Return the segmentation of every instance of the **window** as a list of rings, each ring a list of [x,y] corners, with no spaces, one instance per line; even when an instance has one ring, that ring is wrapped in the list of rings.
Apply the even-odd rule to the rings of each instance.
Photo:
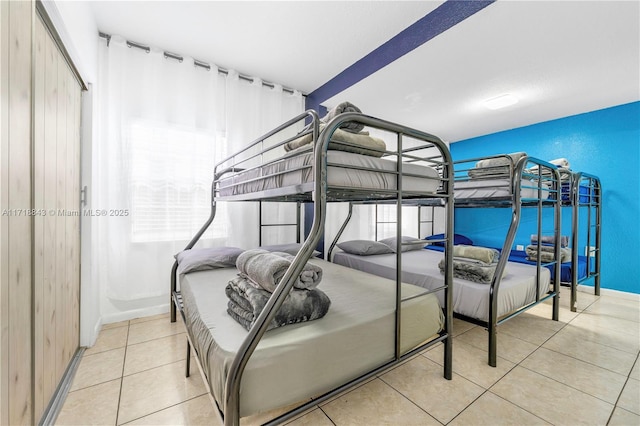
[[[129,125],[128,144],[131,162],[129,166],[130,183],[131,229],[133,242],[171,241],[190,240],[201,227],[209,216],[211,205],[211,185],[215,160],[222,157],[225,145],[224,140],[211,133],[192,128],[147,120],[136,120]],[[218,205],[214,223],[206,235],[207,238],[224,238],[227,234],[227,214],[224,206]]]

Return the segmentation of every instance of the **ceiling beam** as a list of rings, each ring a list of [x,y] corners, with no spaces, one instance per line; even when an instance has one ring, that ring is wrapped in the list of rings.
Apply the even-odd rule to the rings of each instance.
[[[449,29],[481,10],[496,0],[448,0],[404,30],[350,66],[308,95],[306,99],[306,107],[316,109],[323,102],[355,84]]]

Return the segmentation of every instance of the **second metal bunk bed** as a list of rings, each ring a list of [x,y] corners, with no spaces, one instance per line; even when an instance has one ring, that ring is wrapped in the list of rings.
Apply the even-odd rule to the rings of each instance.
[[[536,211],[538,242],[543,231],[543,213],[549,210],[552,214],[551,230],[555,243],[555,259],[559,259],[559,248],[561,219],[560,180],[555,166],[540,160],[525,156],[516,161],[508,155],[465,160],[454,162],[455,174],[454,188],[458,185],[464,189],[458,192],[454,189],[455,208],[505,208],[511,210],[511,220],[501,253],[510,253],[521,220],[523,207]],[[500,304],[501,284],[509,256],[500,256],[492,282],[486,285],[488,296],[488,312],[478,312],[487,320],[458,312],[458,304],[464,297],[476,297],[481,293],[471,292],[463,294],[460,281],[455,288],[454,316],[484,326],[488,331],[488,363],[495,368],[497,361],[497,329],[499,325],[533,306],[551,298],[553,302],[552,319],[558,321],[559,307],[559,287],[555,282],[552,289],[544,288],[546,282],[543,276],[548,276],[547,267],[559,271],[560,261],[544,263],[539,256],[535,265],[535,296],[517,305],[506,308]],[[423,251],[411,253],[411,259],[419,263],[402,272],[420,285],[431,285],[437,278],[426,264],[435,261]],[[363,270],[372,270],[385,276],[390,272],[383,267],[370,266],[371,262],[387,266],[386,261],[378,256],[367,257],[370,261],[348,255],[338,262]],[[351,205],[348,215],[330,247],[330,257],[352,215]],[[388,220],[379,221],[377,204],[375,214],[375,232],[377,240],[379,225],[388,225]],[[418,211],[418,232],[421,239],[422,212]],[[534,174],[528,170],[536,164],[540,172]],[[483,161],[488,162],[489,166],[476,168]],[[431,220],[434,216],[434,206],[430,204],[431,214]],[[430,220],[430,224],[433,232],[434,222]],[[399,211],[395,217],[401,218]]]
[[[502,155],[454,161],[455,176],[454,195],[456,208],[505,208],[511,210],[511,220],[502,248],[495,274],[489,289],[490,296],[489,317],[488,321],[482,321],[464,316],[460,318],[487,327],[489,352],[488,363],[495,368],[497,361],[497,332],[498,326],[534,306],[549,299],[553,300],[552,319],[557,322],[559,315],[559,280],[552,281],[552,288],[546,292],[541,287],[541,271],[544,266],[553,268],[556,276],[560,276],[561,198],[561,185],[560,174],[555,166],[545,161],[522,154],[518,156]],[[498,315],[498,297],[502,277],[509,258],[507,254],[511,252],[523,213],[523,208],[532,209],[536,212],[538,251],[536,266],[536,296],[534,301],[503,316]],[[542,263],[540,245],[544,231],[543,217],[545,211],[552,211],[551,233],[554,237],[554,262]],[[491,191],[490,195],[483,193],[487,188]],[[540,298],[541,290],[547,294]],[[537,170],[534,174],[529,169]]]

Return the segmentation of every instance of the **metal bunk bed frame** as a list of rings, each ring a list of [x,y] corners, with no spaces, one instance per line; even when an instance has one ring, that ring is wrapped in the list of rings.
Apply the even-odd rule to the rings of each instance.
[[[492,199],[455,199],[455,207],[471,208],[484,207],[511,208],[512,212],[511,221],[502,249],[502,253],[510,253],[512,248],[522,215],[522,207],[535,207],[537,211],[537,240],[540,245],[542,230],[542,212],[544,207],[553,208],[554,218],[554,232],[555,240],[554,265],[556,278],[560,276],[560,245],[561,223],[561,193],[560,176],[556,166],[542,160],[524,155],[515,164],[509,155],[500,155],[492,157],[476,158],[455,161],[453,165],[475,162],[489,158],[506,158],[508,161],[510,181],[509,186],[509,196]],[[453,314],[464,320],[486,327],[488,332],[488,362],[490,366],[497,367],[497,328],[501,324],[546,300],[553,297],[552,319],[558,322],[559,314],[559,280],[553,280],[553,290],[548,292],[545,297],[540,297],[540,269],[546,265],[541,263],[539,249],[536,265],[536,297],[535,301],[512,312],[498,319],[498,295],[502,276],[508,260],[508,255],[500,256],[490,287],[489,320],[485,322],[461,315]],[[537,187],[528,187],[537,191],[537,197],[532,199],[526,199],[521,196],[523,178],[533,179],[538,182]],[[527,163],[533,163],[539,165],[537,173],[531,173],[526,168]],[[457,181],[462,174],[466,175],[469,170],[464,168],[455,170]],[[542,172],[543,168],[551,172],[551,177],[545,177]],[[543,188],[543,183],[552,184],[548,189]],[[542,197],[543,192],[549,192],[549,198]]]
[[[595,296],[600,296],[601,272],[601,235],[602,213],[602,186],[599,178],[591,174],[580,172],[573,172],[571,180],[571,190],[570,199],[572,210],[572,274],[570,304],[571,311],[575,312],[577,308],[577,288],[579,284],[593,278],[594,282],[594,292]],[[585,277],[580,278],[578,271],[579,241],[579,221],[580,211],[583,207],[587,209],[586,237],[587,259],[586,273]],[[594,244],[594,269],[592,269],[590,258],[592,254],[590,247],[593,240]],[[580,193],[580,187],[587,188],[587,195]],[[581,201],[581,197],[587,197],[587,201]]]
[[[512,216],[510,226],[502,249],[502,253],[509,253],[513,244],[522,214],[521,210],[523,206],[536,207],[538,215],[538,241],[541,241],[542,207],[552,207],[554,211],[555,258],[560,259],[560,237],[561,217],[560,176],[555,166],[541,160],[530,157],[523,157],[514,165],[509,159],[509,174],[512,178],[510,184],[510,196],[492,199],[473,199],[455,200],[456,207],[512,207]],[[455,317],[483,326],[488,329],[488,364],[493,367],[497,367],[497,329],[499,325],[544,301],[553,298],[552,320],[557,321],[559,316],[559,284],[554,282],[553,290],[544,297],[540,297],[540,268],[549,264],[542,264],[539,253],[537,261],[536,299],[535,301],[501,318],[498,318],[498,296],[502,275],[508,261],[508,256],[500,256],[494,277],[490,285],[489,304],[489,321],[484,321],[454,313]],[[520,196],[523,177],[527,177],[537,179],[539,183],[537,189],[538,197],[534,200],[522,200]],[[329,258],[352,215],[352,207],[350,203],[349,213],[330,247],[328,254]],[[525,166],[528,162],[540,165],[538,174],[532,174],[526,171]],[[541,175],[542,167],[553,171],[553,178],[547,178]],[[474,162],[488,157],[456,161],[453,165]],[[556,276],[560,276],[560,261],[554,261]],[[553,196],[547,200],[542,197],[542,191],[547,191]],[[552,183],[551,187],[543,190],[541,182]],[[455,170],[458,177],[469,169]],[[453,233],[448,227],[445,236],[453,237]],[[503,158],[510,159],[505,154],[489,158]],[[418,212],[419,222],[422,214]],[[402,265],[398,262],[398,271]],[[400,211],[396,217],[401,218]],[[445,251],[450,249],[448,245]]]
[[[332,119],[320,134],[317,112],[309,110],[283,124],[256,140],[244,149],[223,160],[215,166],[211,192],[212,196],[210,217],[187,245],[185,250],[194,246],[214,220],[217,202],[225,200],[313,201],[313,223],[310,231],[291,265],[274,291],[241,345],[229,369],[225,385],[224,410],[216,405],[227,426],[239,424],[240,384],[245,367],[268,326],[292,288],[297,276],[311,256],[319,241],[324,228],[327,201],[347,201],[351,195],[356,199],[365,199],[372,196],[371,192],[339,189],[335,192],[327,185],[327,150],[332,134],[345,122],[358,122],[371,127],[389,131],[397,134],[398,152],[384,151],[388,155],[395,155],[398,160],[395,173],[397,180],[396,190],[377,190],[374,195],[390,200],[395,199],[399,212],[404,198],[402,187],[402,157],[409,157],[415,161],[426,159],[411,155],[418,149],[412,148],[401,149],[403,135],[420,140],[438,149],[442,160],[436,164],[440,170],[440,190],[434,194],[420,194],[425,199],[438,198],[447,205],[447,235],[453,235],[453,164],[449,151],[444,142],[435,136],[383,120],[357,113],[344,113]],[[263,151],[235,163],[235,157],[258,145],[264,148],[264,141],[304,119],[311,119],[308,132],[313,134],[313,174],[312,191],[304,194],[279,194],[277,190],[268,190],[241,196],[217,197],[219,181],[224,175],[249,170],[237,166],[241,163],[253,158],[262,157]],[[400,346],[401,284],[399,272],[396,279],[395,342],[395,355],[394,359],[357,378],[350,381],[272,420],[268,424],[278,424],[339,393],[397,364],[430,346],[442,342],[444,346],[444,377],[450,381],[452,377],[452,282],[453,269],[451,256],[446,255],[445,283],[441,288],[423,294],[444,290],[444,328],[438,337],[403,354]],[[182,298],[176,281],[177,261],[173,265],[171,273],[171,322],[175,322],[178,309],[184,319],[182,308]],[[188,377],[191,342],[191,338],[187,332],[188,341],[186,371]],[[281,146],[301,135],[297,135],[265,149],[270,150]],[[453,251],[450,237],[445,243],[449,253]],[[309,185],[298,185],[300,191],[309,190]],[[416,194],[407,194],[407,198],[417,198]],[[398,253],[401,242],[398,238]]]

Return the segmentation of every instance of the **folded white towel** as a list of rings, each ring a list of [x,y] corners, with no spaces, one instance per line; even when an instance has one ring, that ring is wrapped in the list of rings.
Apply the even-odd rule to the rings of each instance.
[[[569,161],[565,158],[560,158],[556,159],[553,159],[548,162],[558,167],[565,168],[570,168],[570,166]]]

